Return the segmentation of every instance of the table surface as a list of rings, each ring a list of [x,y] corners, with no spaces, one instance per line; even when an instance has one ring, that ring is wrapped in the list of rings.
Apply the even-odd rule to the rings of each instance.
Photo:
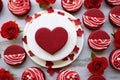
[[[87,68],[87,65],[90,61],[91,60],[90,56],[91,51],[88,46],[87,41],[87,39],[89,35],[92,31],[91,31],[84,27],[83,23],[82,25],[81,25],[84,30],[84,46],[82,51],[80,55],[77,59],[77,60],[73,62],[73,63],[68,66],[63,68],[63,69],[70,68],[68,69],[73,69],[77,71],[79,73],[81,80],[87,80],[91,73],[90,74]],[[52,76],[49,76],[49,75],[46,70],[48,70],[47,69],[40,66],[35,63],[27,56],[27,58],[25,62],[21,65],[16,67],[10,66],[4,62],[3,58],[0,59],[0,68],[5,68],[7,69],[14,74],[15,74],[15,77],[20,77],[15,79],[18,80],[20,80],[20,78],[24,70],[30,67],[38,67],[42,69],[45,72],[46,76],[46,80],[56,80],[57,74],[57,73]],[[108,6],[105,2],[103,2],[101,8],[100,6],[100,10],[102,10],[105,15],[106,19],[106,21],[102,27],[101,30],[105,30],[110,36],[112,41],[108,49],[103,52],[95,53],[99,56],[103,56],[109,59],[109,56],[112,50],[114,50],[113,42],[113,38],[111,34],[116,29],[109,23],[108,18],[108,14],[111,8],[112,7]],[[3,0],[4,6],[2,12],[0,14],[0,25],[1,27],[3,23],[7,21],[12,20],[16,21],[16,23],[18,23],[21,30],[25,30],[24,29],[26,23],[25,18],[26,16],[21,17],[17,17],[12,14],[11,13],[8,9],[8,0]],[[9,40],[5,39],[0,36],[0,52],[1,56],[3,56],[4,50],[10,45],[14,44],[18,44],[22,46],[23,46],[21,38],[22,38],[23,33],[20,33],[19,37],[17,39],[13,40]],[[105,71],[103,76],[107,79],[105,80],[120,80],[120,72],[117,71],[111,68],[110,64],[107,69]],[[32,15],[37,12],[42,11],[42,9],[40,9],[38,4],[34,1],[36,0],[31,0],[31,4],[32,2],[30,13],[29,11],[28,15]],[[87,10],[83,4],[82,9],[75,13],[73,13],[71,14],[77,18],[81,18],[80,19],[82,23],[82,17],[83,13]],[[57,0],[55,4],[51,6],[54,7],[52,8],[63,10],[61,6],[61,0]]]

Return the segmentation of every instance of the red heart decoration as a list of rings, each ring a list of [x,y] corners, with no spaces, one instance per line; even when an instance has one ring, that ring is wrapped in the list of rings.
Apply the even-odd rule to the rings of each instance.
[[[52,30],[52,31],[47,28],[42,28],[38,29],[35,35],[35,39],[38,45],[43,49],[53,55],[54,54],[64,46],[68,39],[68,35],[67,31],[63,28],[62,27],[58,27]]]

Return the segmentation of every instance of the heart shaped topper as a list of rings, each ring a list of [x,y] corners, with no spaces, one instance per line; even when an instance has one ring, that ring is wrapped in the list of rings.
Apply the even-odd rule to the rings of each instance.
[[[62,27],[58,27],[52,30],[52,31],[47,28],[42,28],[38,29],[35,35],[35,39],[38,45],[43,49],[49,53],[53,55],[54,54],[62,48],[66,43],[68,39],[68,35],[67,31],[63,28]]]

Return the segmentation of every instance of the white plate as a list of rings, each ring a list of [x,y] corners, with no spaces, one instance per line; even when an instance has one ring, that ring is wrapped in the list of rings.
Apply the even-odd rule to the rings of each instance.
[[[48,18],[48,22],[47,19],[45,19],[38,17],[36,20],[33,15],[32,17],[33,17],[32,21],[27,23],[25,28],[24,31],[24,35],[22,36],[27,36],[27,44],[23,43],[24,45],[24,47],[28,55],[30,54],[27,52],[31,51],[33,52],[35,56],[30,57],[33,61],[42,66],[47,67],[45,64],[46,64],[46,61],[51,61],[55,64],[51,67],[53,68],[57,68],[61,67],[66,66],[72,62],[78,57],[81,52],[83,45],[83,34],[82,36],[77,38],[77,36],[76,32],[78,29],[79,27],[81,30],[81,26],[79,25],[76,26],[74,22],[72,22],[67,18],[75,19],[73,20],[77,19],[75,18],[71,15],[70,14],[60,10],[54,10],[54,13],[51,14],[50,12],[49,16],[48,13],[45,11],[43,11],[36,14],[42,14],[44,17],[47,16],[49,17],[45,17]],[[65,26],[62,28],[65,28],[67,30],[68,34],[68,41],[65,46],[66,47],[61,50],[57,52],[59,53],[55,53],[55,55],[51,55],[49,54],[37,45],[37,44],[34,37],[36,31],[40,28],[41,28],[41,26],[49,26],[46,28],[53,29],[57,26],[60,25]],[[62,59],[69,55],[73,50],[75,46],[76,44],[79,48],[79,52],[76,54],[75,55],[73,60],[71,61],[72,60],[63,61]],[[60,12],[61,12],[65,14],[64,16],[57,13]],[[54,23],[53,20],[56,20],[57,18],[59,22]],[[50,22],[50,21],[53,16],[52,22]],[[62,17],[63,21],[59,21],[61,20]],[[47,24],[44,22],[50,23],[46,25]],[[54,27],[52,24],[56,25]],[[35,23],[37,22],[38,24]],[[65,25],[64,23],[65,21]],[[51,24],[52,26],[51,28]],[[54,17],[55,16],[57,17]],[[59,19],[60,17],[60,20]],[[39,21],[41,22],[38,22]]]

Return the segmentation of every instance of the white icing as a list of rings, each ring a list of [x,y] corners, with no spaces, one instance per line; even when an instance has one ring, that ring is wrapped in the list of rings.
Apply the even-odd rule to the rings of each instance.
[[[113,5],[120,5],[120,0],[109,0],[107,1]]]
[[[68,18],[69,17],[61,16],[61,15],[54,13],[50,13],[52,14],[42,14],[41,16],[34,20],[33,21],[29,26],[30,27],[26,26],[26,27],[28,27],[27,31],[28,30],[26,34],[28,42],[27,40],[27,42],[30,49],[35,55],[44,60],[50,61],[54,61],[59,60],[64,58],[70,54],[74,48],[77,42],[77,35],[76,33],[75,24],[71,22]],[[68,39],[66,43],[63,47],[64,48],[62,48],[53,55],[50,54],[44,50],[36,43],[35,36],[36,31],[40,28],[42,28],[45,27],[51,30],[52,30],[57,27],[63,27],[68,33]]]
[[[89,39],[89,43],[90,47],[92,47],[94,49],[100,50],[105,49],[109,46],[110,42],[110,39]]]
[[[110,13],[110,20],[112,20],[114,24],[117,24],[115,25],[120,26],[120,16],[113,14]]]
[[[29,68],[24,73],[30,73],[28,75],[23,75],[23,77],[27,78],[27,80],[30,80],[34,78],[35,80],[45,80],[44,77],[43,73],[39,70],[35,68]],[[29,75],[30,74],[30,75]]]
[[[18,64],[22,63],[25,57],[25,53],[21,54],[17,54],[9,55],[4,55],[4,60],[7,62],[5,63],[16,65],[14,64]]]
[[[114,68],[117,68],[115,69],[120,70],[120,67],[116,67],[116,65],[120,65],[120,51],[119,49],[117,50],[112,54],[111,58],[111,62]],[[114,61],[118,61],[118,63],[119,64],[115,64]],[[119,60],[118,60],[118,59],[119,59]]]
[[[71,2],[70,4],[71,0],[67,0],[67,3],[66,0],[62,0],[62,5],[65,9],[69,11],[73,11],[79,9],[80,8],[82,4],[82,0],[73,0],[72,4]]]
[[[91,17],[84,15],[83,14],[83,19],[85,24],[90,26],[93,27],[97,27],[101,25],[105,22],[105,18],[101,18]]]

